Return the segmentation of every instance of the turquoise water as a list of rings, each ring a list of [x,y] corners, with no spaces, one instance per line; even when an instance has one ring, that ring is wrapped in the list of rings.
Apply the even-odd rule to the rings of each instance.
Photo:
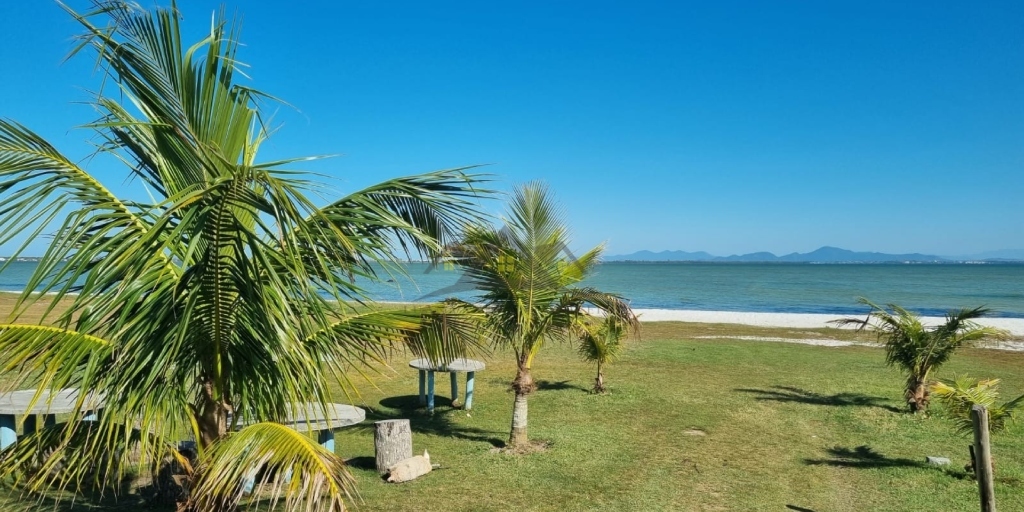
[[[627,297],[636,308],[847,314],[864,312],[856,300],[861,295],[879,303],[897,303],[922,314],[939,315],[951,308],[985,305],[993,309],[995,316],[1024,318],[1024,265],[905,265],[853,264],[831,265],[741,263],[604,263],[584,284]],[[414,301],[456,296],[472,299],[474,293],[461,281],[458,271],[441,269],[424,263],[412,263],[405,266],[408,276],[394,275],[391,283],[360,283],[373,299],[389,301]],[[36,264],[30,262],[15,262],[0,274],[0,290],[22,290]]]

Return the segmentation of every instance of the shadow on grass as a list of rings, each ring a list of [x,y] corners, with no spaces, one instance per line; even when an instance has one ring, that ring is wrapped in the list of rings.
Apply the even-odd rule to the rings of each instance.
[[[842,393],[827,395],[789,386],[774,386],[770,389],[739,388],[734,390],[758,395],[755,399],[761,401],[795,402],[816,405],[870,407],[878,407],[893,412],[904,412],[899,408],[888,404],[885,398],[855,393]]]
[[[865,468],[912,467],[925,468],[929,466],[923,462],[904,458],[888,458],[865,444],[852,449],[838,446],[827,450],[831,458],[825,459],[804,459],[804,463],[808,465],[824,465],[836,467]]]
[[[376,461],[374,457],[368,456],[361,456],[357,457],[353,457],[345,460],[345,463],[348,467],[363,470],[376,471]]]
[[[412,430],[417,433],[422,433],[488,443],[495,447],[505,447],[505,441],[500,437],[505,433],[457,424],[453,415],[466,414],[464,410],[451,408],[451,399],[435,397],[435,409],[433,414],[428,413],[424,407],[419,405],[418,394],[385,398],[379,402],[381,407],[366,407],[367,422],[348,428],[353,429],[373,430],[373,422],[392,419],[408,419]]]
[[[589,392],[592,391],[577,384],[571,384],[569,380],[561,381],[556,381],[540,380],[535,383],[538,390],[554,391],[558,391],[572,389]]]
[[[70,494],[63,499],[47,497],[41,499],[37,496],[25,495],[16,502],[6,501],[0,502],[0,509],[6,512],[33,512],[40,511],[67,512],[106,511],[110,512],[129,511],[146,511],[173,510],[174,506],[159,506],[136,495],[127,495],[116,499],[109,497],[102,499],[90,499],[90,497],[73,499]],[[4,491],[10,491],[5,486]]]
[[[812,509],[806,508],[794,505],[788,504],[787,503],[786,508],[789,510],[797,511],[798,512],[816,512]]]

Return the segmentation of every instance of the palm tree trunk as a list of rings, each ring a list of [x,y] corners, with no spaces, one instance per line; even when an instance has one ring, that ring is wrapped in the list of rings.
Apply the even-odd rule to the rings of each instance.
[[[907,388],[907,401],[911,412],[916,414],[927,410],[929,400],[926,382],[922,379],[914,379]]]
[[[534,390],[534,385],[530,369],[524,363],[520,363],[515,380],[512,385],[515,395],[513,414],[509,443],[509,448],[514,449],[525,447],[529,444],[527,432],[528,418],[527,395]]]
[[[199,442],[201,447],[206,448],[227,434],[227,416],[231,406],[222,400],[217,400],[214,396],[212,381],[206,380],[204,384],[199,406],[197,407],[198,415],[197,419],[200,437]]]
[[[597,364],[597,375],[595,379],[595,383],[594,390],[595,393],[602,393],[606,392],[604,384],[602,368],[600,361]]]

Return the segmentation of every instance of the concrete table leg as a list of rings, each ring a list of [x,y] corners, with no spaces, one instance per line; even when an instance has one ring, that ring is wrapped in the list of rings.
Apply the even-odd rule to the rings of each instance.
[[[427,407],[429,412],[433,412],[435,405],[435,399],[434,401],[435,393],[435,373],[432,371],[428,371],[427,380]]]
[[[470,410],[472,406],[472,402],[474,389],[475,372],[467,372],[466,395],[464,406],[464,410]]]
[[[5,449],[12,445],[17,441],[16,424],[14,415],[2,414],[4,415],[0,415],[0,450]]]
[[[451,400],[453,405],[457,400],[459,395],[458,377],[457,372],[450,372],[451,392]]]
[[[419,401],[420,405],[426,405],[426,395],[425,391],[426,381],[426,371],[420,369],[418,373],[419,381]]]
[[[326,450],[332,453],[336,452],[335,451],[335,440],[334,431],[330,429],[325,430],[318,431],[318,443]]]

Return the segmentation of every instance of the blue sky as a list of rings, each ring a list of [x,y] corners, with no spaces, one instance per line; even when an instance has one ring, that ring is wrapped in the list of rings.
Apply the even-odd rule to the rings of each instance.
[[[281,129],[264,149],[263,158],[338,153],[344,156],[308,166],[337,178],[339,191],[352,190],[393,176],[473,164],[489,164],[502,189],[537,178],[547,182],[562,202],[580,247],[606,241],[610,255],[645,249],[702,250],[721,255],[767,250],[779,254],[831,245],[857,250],[959,254],[1024,247],[1024,4],[1017,2],[667,2],[519,2],[501,6],[488,2],[273,2],[252,0],[225,4],[243,17],[241,60],[250,65],[251,85],[289,101],[273,118]],[[87,57],[61,64],[78,29],[54,3],[41,0],[0,4],[0,60],[7,71],[0,83],[0,115],[26,123],[75,159],[87,155],[86,131],[70,129],[92,119],[90,108],[80,104],[99,83]],[[179,1],[194,39],[202,35],[220,1]],[[124,169],[98,161],[91,171],[115,190],[129,195]]]

